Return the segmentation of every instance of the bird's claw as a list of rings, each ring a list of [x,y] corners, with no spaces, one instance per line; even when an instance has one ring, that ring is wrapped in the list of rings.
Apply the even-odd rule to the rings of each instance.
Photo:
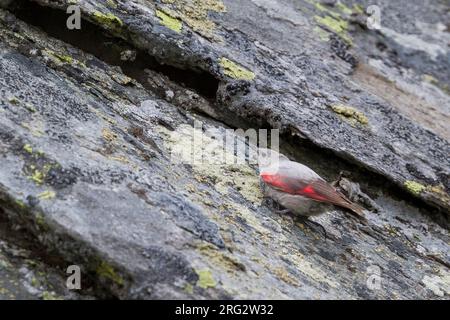
[[[311,230],[316,230],[318,226],[320,228],[326,240],[329,238],[325,228],[319,223],[305,217],[303,218],[299,218],[303,224],[307,225]]]

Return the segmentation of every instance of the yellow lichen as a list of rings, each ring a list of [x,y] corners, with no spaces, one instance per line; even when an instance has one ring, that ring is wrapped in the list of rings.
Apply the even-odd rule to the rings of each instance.
[[[125,164],[129,164],[131,163],[129,159],[124,156],[108,156],[108,159],[115,161],[117,161]]]
[[[338,1],[336,5],[336,6],[343,14],[347,15],[351,15],[353,13],[352,9],[348,8],[346,5],[339,1]]]
[[[118,83],[123,85],[127,85],[133,82],[133,79],[125,75],[121,74],[114,74],[110,77],[112,77],[112,79]]]
[[[176,32],[181,32],[182,26],[182,22],[177,18],[175,18],[171,16],[163,11],[159,10],[156,10],[156,14],[159,19],[160,17],[161,24]]]
[[[201,254],[211,262],[219,267],[220,267],[228,272],[232,273],[245,270],[245,266],[236,258],[229,254],[225,253],[218,249],[214,246],[210,244],[203,244],[197,247]]]
[[[325,17],[317,16],[314,17],[318,24],[324,27],[340,36],[343,40],[349,44],[352,44],[352,41],[348,34],[347,35],[348,22],[338,17],[326,15]]]
[[[14,96],[12,96],[8,98],[8,102],[14,105],[18,105],[20,102],[18,98]]]
[[[123,27],[123,23],[121,19],[114,15],[110,13],[105,14],[101,12],[95,10],[92,14],[93,19],[98,23],[104,26],[109,29],[114,30],[116,30]]]
[[[42,299],[45,300],[65,300],[61,297],[57,296],[54,292],[44,291],[42,294]]]
[[[14,201],[16,202],[15,203],[22,209],[26,207],[23,201],[18,199]]]
[[[103,130],[102,128],[102,135],[105,140],[109,142],[113,142],[117,139],[117,135],[109,129],[108,128],[104,128]]]
[[[100,276],[111,280],[117,284],[123,286],[124,282],[123,278],[118,274],[117,274],[115,270],[111,265],[104,261],[101,261],[96,270],[96,273]]]
[[[438,195],[443,198],[448,199],[449,199],[449,195],[448,194],[445,190],[444,186],[442,185],[438,185],[432,186],[430,185],[426,187],[426,189],[427,191],[435,194]]]
[[[194,288],[192,284],[188,283],[187,283],[184,288],[184,291],[189,294],[193,294],[194,290]]]
[[[332,275],[331,276],[326,273],[320,267],[315,265],[308,261],[306,257],[296,251],[294,251],[286,255],[286,259],[292,261],[296,268],[304,274],[317,281],[325,283],[334,288],[339,287],[339,283],[335,281]]]
[[[315,7],[320,11],[325,12],[330,15],[334,17],[339,18],[340,16],[340,14],[331,10],[331,9],[325,6],[318,2],[314,3]]]
[[[33,181],[37,184],[39,185],[43,184],[44,180],[45,177],[43,172],[36,169],[37,170],[34,170],[30,178]]]
[[[197,286],[202,288],[206,289],[210,287],[215,287],[217,284],[213,277],[213,276],[210,270],[206,269],[201,269],[203,270],[195,270],[199,278],[197,282]]]
[[[271,270],[276,277],[288,284],[291,285],[298,287],[299,285],[298,281],[286,271],[286,269],[282,267],[278,267],[276,268],[272,268]]]
[[[325,42],[328,41],[329,41],[330,37],[328,32],[321,28],[317,26],[315,27],[314,27],[313,31],[318,35],[320,40]]]
[[[315,16],[316,21],[320,24],[325,26],[331,30],[339,34],[347,30],[348,24],[345,20],[340,19],[336,19],[330,16],[321,17],[319,16]]]
[[[37,213],[35,219],[36,223],[39,227],[43,229],[47,229],[47,225],[45,221],[44,215],[41,213]]]
[[[117,2],[116,4],[115,0],[108,0],[106,1],[108,6],[112,8],[117,8]]]
[[[44,54],[44,55],[52,59],[55,63],[59,64],[63,63],[62,64],[66,63],[68,64],[72,64],[74,60],[71,56],[58,53],[53,51],[49,49],[46,49],[41,52]]]
[[[36,109],[32,104],[26,103],[25,106],[26,109],[32,113],[35,113],[37,110]]]
[[[433,84],[435,84],[435,85],[439,83],[439,81],[433,76],[428,74],[424,74],[423,76],[422,74],[422,79],[426,82]]]
[[[214,22],[209,19],[209,12],[216,12],[221,13],[226,12],[226,8],[221,0],[163,0],[163,7],[165,14],[173,18],[178,18],[194,30],[194,31],[207,38],[215,40],[220,40],[220,38],[213,33],[216,26]]]
[[[31,154],[33,152],[33,148],[28,144],[25,144],[23,148],[25,151]]]
[[[356,13],[361,15],[364,14],[364,9],[361,5],[357,4],[354,4],[353,7],[353,11]]]
[[[35,120],[29,123],[21,123],[21,126],[26,129],[30,131],[33,136],[37,137],[41,137],[44,135],[45,127],[44,129],[44,124],[42,121],[38,120]]]
[[[45,191],[37,195],[38,198],[42,200],[48,200],[54,198],[56,196],[55,192],[48,190],[46,191]]]
[[[234,62],[224,57],[223,57],[219,59],[219,63],[222,67],[223,69],[223,73],[228,76],[235,79],[249,80],[253,80],[255,78],[255,74],[249,70],[248,70]]]
[[[407,190],[413,194],[418,195],[426,189],[426,186],[414,181],[408,180],[409,181],[405,181],[404,185]]]
[[[334,112],[343,116],[348,119],[359,122],[360,124],[367,125],[368,123],[368,118],[361,112],[352,107],[344,105],[340,104],[342,105],[336,105],[331,107]]]

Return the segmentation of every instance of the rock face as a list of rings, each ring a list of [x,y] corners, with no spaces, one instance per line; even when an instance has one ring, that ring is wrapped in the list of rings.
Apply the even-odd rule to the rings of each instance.
[[[14,272],[10,265],[28,265],[26,271],[12,274],[22,285],[11,289],[0,280],[0,298],[27,297],[177,299],[221,298],[242,299],[390,299],[449,298],[450,288],[448,219],[450,210],[449,173],[450,54],[446,43],[450,41],[448,5],[444,2],[402,1],[301,1],[141,0],[76,0],[82,15],[81,30],[66,29],[66,8],[75,1],[38,0],[34,1],[1,2],[0,23],[0,217],[6,227],[0,229],[0,275]],[[233,141],[244,147],[247,140],[232,129],[279,129],[281,151],[289,157],[306,164],[332,182],[342,169],[347,173],[337,184],[369,210],[367,226],[352,219],[340,208],[313,219],[324,227],[328,236],[288,215],[278,215],[273,205],[263,199],[255,165],[237,158]],[[67,266],[78,265],[82,271],[82,288],[77,294],[64,288]],[[375,3],[381,11],[381,30],[367,29],[365,7]],[[53,286],[30,281],[29,273],[41,270],[52,275]],[[413,15],[398,15],[406,5]],[[231,137],[231,146],[222,142]]]

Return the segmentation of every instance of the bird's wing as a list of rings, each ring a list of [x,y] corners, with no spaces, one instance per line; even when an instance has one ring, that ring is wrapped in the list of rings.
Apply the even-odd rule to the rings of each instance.
[[[348,198],[325,181],[321,179],[312,182],[307,186],[300,191],[299,192],[300,195],[308,197],[318,201],[330,203],[339,206],[346,208],[350,210],[360,218],[364,218],[362,219],[365,220],[364,209],[355,203],[349,200]]]
[[[333,187],[323,180],[319,179],[307,180],[298,179],[298,177],[287,176],[280,172],[275,174],[266,174],[262,173],[261,176],[262,180],[271,187],[283,192],[295,195],[299,195],[319,201],[336,202],[342,202],[342,197]]]
[[[280,170],[276,173],[268,173],[270,174],[261,173],[261,178],[266,184],[275,189],[289,194],[298,195],[312,199],[316,201],[325,202],[347,208],[359,215],[363,217],[363,208],[353,203],[328,183],[316,174],[308,179],[302,179],[296,174],[282,170]]]
[[[283,192],[293,194],[297,194],[297,191],[302,189],[308,185],[294,177],[287,176],[281,173],[274,173],[276,174],[268,173],[261,173],[260,175],[262,179],[266,184],[275,189]]]

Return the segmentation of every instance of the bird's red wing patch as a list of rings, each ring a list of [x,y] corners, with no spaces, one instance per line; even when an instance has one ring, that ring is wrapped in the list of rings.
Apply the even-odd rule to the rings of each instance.
[[[260,175],[263,181],[267,184],[274,188],[287,193],[295,194],[295,192],[296,188],[291,184],[288,178],[279,174],[271,174],[261,173]]]
[[[319,192],[321,191],[316,190],[313,185],[307,185],[306,187],[302,188],[297,191],[297,194],[311,198],[315,200],[322,201],[327,201],[328,199]]]
[[[278,174],[261,173],[260,176],[265,183],[278,190],[283,192],[310,198],[317,201],[339,203],[343,200],[339,193],[337,193],[333,187],[326,182],[322,180],[306,181],[302,181],[296,178],[293,178]]]
[[[342,205],[350,203],[343,195],[334,189],[331,185],[326,182],[322,180],[316,180],[309,184],[304,188],[298,191],[299,194],[309,197],[318,201],[324,201],[336,204],[337,205]]]

